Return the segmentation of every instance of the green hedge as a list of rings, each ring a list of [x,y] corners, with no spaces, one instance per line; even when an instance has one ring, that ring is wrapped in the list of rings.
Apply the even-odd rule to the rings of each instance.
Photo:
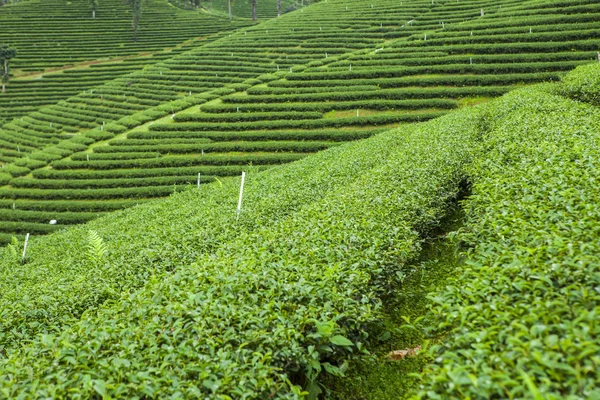
[[[214,114],[207,113],[187,114],[179,114],[174,117],[175,122],[229,122],[233,123],[242,122],[275,120],[295,120],[318,119],[322,117],[322,113],[316,112],[302,112],[292,111],[290,112],[263,112],[250,113]]]
[[[600,63],[596,63],[579,67],[577,69],[565,76],[561,85],[556,88],[557,92],[573,99],[594,104],[595,105],[600,105]]]
[[[299,111],[318,111],[322,113],[328,112],[334,110],[352,110],[357,109],[380,110],[412,109],[414,110],[430,108],[435,108],[446,109],[455,108],[457,105],[456,100],[431,98],[433,99],[409,100],[391,100],[377,99],[348,101],[301,103],[264,103],[224,104],[215,105],[202,111],[221,113],[228,112],[235,112],[239,106],[240,112],[246,113],[278,111],[292,110]]]
[[[59,225],[53,225],[38,223],[26,222],[20,221],[16,222],[0,221],[0,230],[6,233],[6,232],[17,235],[24,235],[28,233],[35,235],[35,234],[39,234],[43,235],[51,233],[63,228]]]
[[[337,144],[323,141],[292,141],[278,140],[276,141],[254,141],[224,142],[208,144],[159,144],[139,146],[110,146],[98,147],[93,150],[100,155],[104,155],[108,156],[114,154],[120,155],[123,151],[130,155],[141,154],[145,151],[151,152],[151,156],[155,152],[161,154],[183,154],[207,152],[279,152],[316,152]],[[132,158],[152,158],[150,157],[129,157]],[[121,157],[113,159],[128,159],[125,157]]]
[[[16,209],[4,209],[0,208],[0,221],[3,222],[9,221],[14,222],[24,221],[22,222],[32,222],[44,224],[48,224],[52,220],[57,220],[58,225],[83,223],[99,217],[101,213],[77,212],[63,212],[59,213],[48,211],[31,211]]]
[[[11,182],[11,186],[18,188],[57,189],[91,189],[114,188],[131,188],[151,186],[167,186],[193,184],[197,184],[197,174],[192,175],[162,176],[134,179],[130,178],[120,179],[68,179],[58,180],[42,179],[20,178],[15,179]],[[208,183],[213,181],[215,177],[203,175],[201,179],[201,183]]]
[[[156,151],[151,150],[140,152],[130,152],[127,148],[123,147],[122,150],[116,149],[117,151],[112,152],[109,154],[103,154],[97,151],[102,148],[100,147],[94,148],[95,153],[79,153],[71,155],[71,160],[78,161],[87,161],[89,156],[89,160],[125,160],[132,159],[151,158],[155,158],[160,157],[160,153]]]
[[[474,86],[470,87],[449,87],[415,88],[383,89],[375,91],[361,92],[337,92],[282,95],[258,95],[250,97],[234,95],[225,97],[222,99],[224,103],[243,103],[250,101],[255,103],[320,102],[328,101],[332,102],[365,100],[369,99],[378,100],[432,99],[436,97],[449,98],[458,98],[468,96],[499,96],[511,90],[511,87],[505,86]],[[156,130],[157,125],[153,125],[150,130]]]
[[[600,111],[596,108],[532,89],[528,89],[508,95],[487,109],[482,149],[470,171],[473,194],[465,203],[468,224],[458,236],[471,248],[457,280],[448,285],[437,295],[434,308],[444,340],[434,348],[435,364],[424,376],[421,398],[434,399],[472,398],[594,399],[599,396],[600,326],[597,321],[600,310],[600,253],[598,221],[600,217],[597,183],[600,177],[597,161],[600,157],[598,148]]]
[[[196,397],[238,396],[249,398],[299,398],[302,376],[310,392],[318,393],[317,379],[321,373],[341,374],[347,359],[363,352],[370,325],[378,322],[381,295],[397,288],[404,264],[419,253],[421,233],[429,231],[443,215],[447,203],[457,195],[474,136],[472,110],[428,125],[410,128],[380,137],[322,156],[317,155],[312,162],[285,167],[246,186],[253,195],[236,225],[233,212],[238,184],[192,196],[193,191],[177,198],[203,217],[199,225],[186,223],[196,236],[210,225],[210,237],[220,236],[213,251],[195,263],[178,261],[175,273],[151,280],[143,290],[86,315],[56,337],[46,336],[1,363],[6,373],[0,380],[4,393],[29,393],[34,379],[36,395],[75,393],[87,398],[100,391],[105,395],[130,397],[142,394],[166,398],[176,393]],[[83,299],[94,286],[86,281],[86,290],[47,304],[53,310]],[[105,288],[115,264],[111,263],[102,271],[105,297],[115,297]],[[21,326],[27,320],[12,313],[9,325]],[[168,356],[170,366],[155,374],[146,374],[163,363]],[[115,251],[120,242],[106,236],[110,251]],[[122,232],[133,220],[121,216],[119,225]],[[50,272],[44,289],[49,292],[56,277]],[[83,382],[91,372],[101,387]],[[61,382],[45,378],[61,370]],[[166,225],[180,227],[180,216]],[[322,163],[335,154],[336,163]],[[272,187],[283,175],[289,179]],[[139,351],[143,343],[153,351]],[[76,353],[66,349],[73,346],[82,351]],[[328,166],[318,170],[316,161]],[[94,356],[102,351],[101,362]],[[267,214],[260,209],[269,204]],[[178,215],[186,214],[179,205]],[[54,314],[47,312],[40,321]],[[215,196],[222,205],[213,204]],[[151,257],[162,260],[160,253]]]
[[[245,141],[266,140],[315,140],[346,141],[366,138],[371,136],[375,132],[380,132],[381,129],[321,129],[317,130],[290,130],[280,131],[276,130],[270,131],[244,131],[238,132],[198,131],[188,132],[184,131],[170,132],[133,132],[127,135],[130,141],[126,144],[134,144],[138,139],[143,140],[178,140],[209,139],[213,141],[236,141],[241,140]],[[117,143],[110,143],[116,146],[120,144]]]
[[[238,165],[261,164],[278,164],[298,160],[307,154],[292,154],[286,153],[265,154],[232,155],[224,154],[208,154],[204,156],[197,155],[189,156],[166,156],[158,158],[127,160],[103,160],[75,161],[63,160],[52,163],[52,167],[57,170],[82,169],[97,169],[95,170],[122,168],[153,168],[176,167],[191,166],[214,165]]]
[[[134,168],[130,169],[113,169],[103,170],[71,169],[61,170],[43,169],[37,170],[32,173],[33,177],[37,179],[55,179],[59,180],[84,179],[113,179],[136,178],[147,178],[167,176],[183,176],[196,175],[200,173],[208,176],[212,175],[223,176],[239,175],[249,167],[246,165],[225,165],[211,166],[199,165],[201,166],[181,167],[151,168],[145,169]],[[260,165],[252,167],[258,171],[266,169],[270,167],[269,165]]]
[[[57,212],[101,212],[118,210],[140,204],[146,201],[145,199],[106,201],[78,201],[74,200],[62,201],[48,201],[22,200],[24,199],[12,200],[0,199],[0,208],[5,209],[13,209],[13,205],[18,210],[30,210],[48,212],[54,211]]]
[[[146,283],[148,272],[156,273],[167,271],[178,265],[195,261],[202,252],[212,250],[228,237],[236,237],[244,228],[252,229],[266,219],[275,220],[283,217],[302,206],[323,197],[330,190],[345,186],[355,178],[391,156],[394,137],[389,135],[375,138],[366,143],[357,143],[336,147],[296,163],[276,168],[272,173],[256,176],[249,174],[244,202],[244,217],[239,224],[234,224],[239,180],[223,182],[223,189],[218,184],[202,191],[190,190],[156,203],[152,206],[130,209],[93,222],[90,226],[74,228],[59,235],[32,241],[30,262],[19,272],[24,280],[19,287],[11,285],[15,282],[13,272],[8,275],[4,274],[10,261],[0,256],[0,282],[6,307],[10,304],[11,312],[6,308],[0,328],[3,346],[14,347],[22,340],[28,340],[46,329],[60,329],[62,324],[73,322],[85,309],[98,307],[107,298],[117,299],[120,294],[117,288],[136,288]],[[87,229],[96,229],[110,244],[106,267],[100,270],[93,268],[84,253],[73,251],[73,246],[86,248]],[[37,305],[34,309],[46,309],[41,313],[33,313],[30,301],[11,302],[11,298],[18,296],[21,300],[26,289],[38,293],[29,299],[41,299],[46,305]],[[17,209],[25,205],[34,209],[42,202],[16,200]],[[58,206],[72,204],[85,210],[85,202],[50,202]],[[47,285],[37,287],[34,278],[42,275]],[[37,170],[37,174],[55,174],[63,171]],[[11,207],[13,202],[0,200],[0,206]],[[123,172],[128,173],[148,172],[141,169]],[[136,229],[143,229],[144,235],[137,235]],[[96,204],[111,205],[115,202],[105,202]],[[60,266],[71,265],[67,271]],[[70,176],[76,171],[64,171]],[[71,250],[64,247],[69,242]]]
[[[146,187],[97,189],[54,189],[50,190],[34,189],[13,188],[9,189],[0,189],[0,198],[5,199],[26,199],[49,200],[84,199],[105,199],[140,198],[163,197],[168,196],[177,191],[183,189],[183,186],[148,186]]]
[[[585,60],[578,60],[576,61],[570,61],[519,63],[473,64],[463,63],[459,64],[437,65],[431,65],[415,67],[396,67],[378,68],[374,67],[362,68],[355,68],[351,71],[347,70],[342,71],[322,72],[316,72],[300,74],[291,74],[287,76],[287,80],[329,80],[352,79],[392,78],[423,74],[490,74],[497,73],[501,74],[512,73],[542,72],[557,71],[567,71],[572,69],[581,64],[589,62]]]
[[[389,124],[400,122],[408,122],[423,121],[443,115],[444,111],[436,112],[432,112],[378,115],[363,117],[329,118],[314,120],[282,120],[224,124],[214,123],[190,123],[168,124],[156,124],[149,128],[152,131],[158,132],[197,131],[227,131],[234,130],[238,131],[262,129],[281,129],[285,128],[300,129],[337,128],[355,126],[367,126]]]

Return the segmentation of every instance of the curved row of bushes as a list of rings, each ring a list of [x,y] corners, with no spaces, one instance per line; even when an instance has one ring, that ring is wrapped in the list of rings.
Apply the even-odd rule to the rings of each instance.
[[[70,271],[87,271],[103,284],[100,299],[115,298],[94,312],[86,312],[79,323],[68,318],[74,313],[64,313],[64,307],[81,312],[84,306],[93,307],[94,284],[86,280],[75,296],[57,295],[53,284],[62,273],[48,267],[44,287],[31,287],[53,293],[46,313],[33,315],[31,305],[25,305],[29,319],[23,318],[23,304],[6,310],[5,327],[20,326],[19,332],[37,332],[47,324],[72,323],[56,336],[44,335],[0,363],[4,373],[0,381],[3,392],[9,394],[30,392],[34,380],[36,395],[60,396],[70,394],[116,396],[218,396],[300,398],[303,386],[317,394],[320,373],[343,373],[345,360],[362,353],[381,306],[380,295],[396,289],[403,265],[418,254],[422,234],[436,226],[448,202],[457,195],[475,135],[475,111],[466,111],[434,122],[380,135],[365,142],[337,147],[300,162],[265,173],[248,182],[245,208],[236,224],[235,209],[238,181],[205,189],[203,197],[196,191],[186,192],[154,207],[137,207],[118,217],[119,234],[111,229],[108,220],[98,220],[89,227],[103,232],[110,258],[100,259],[93,273],[88,269],[91,262],[82,251],[70,253],[69,262],[83,266]],[[118,256],[125,250],[119,237],[144,218],[144,225],[170,222],[160,228],[161,252],[173,253],[167,244],[191,235],[194,251],[182,259],[143,252],[157,262],[155,275],[143,290],[119,297],[119,290],[109,291],[107,284],[119,276],[122,289],[143,284],[130,265],[119,267]],[[35,268],[53,260],[32,247],[32,264],[25,265],[29,277]],[[41,246],[52,241],[71,239],[83,227],[38,242]],[[173,273],[161,278],[159,265],[167,264]],[[9,346],[14,344],[13,330],[5,329]],[[86,243],[81,238],[70,245],[71,250]],[[178,215],[167,211],[177,203]],[[167,356],[170,368],[160,367]],[[141,259],[140,255],[128,253],[128,258]],[[61,379],[51,378],[59,368]],[[33,330],[32,316],[38,320]],[[36,358],[35,367],[27,360]],[[4,292],[17,294],[9,287]],[[14,297],[9,293],[2,302]]]
[[[547,92],[566,93],[572,98],[590,100],[599,98],[600,66],[596,64],[571,73],[561,86],[518,91],[507,96],[486,109],[483,118],[485,129],[481,153],[469,170],[473,194],[466,202],[467,227],[458,235],[470,248],[467,261],[457,279],[447,286],[436,296],[434,310],[438,318],[438,329],[445,335],[441,344],[437,346],[434,365],[424,376],[421,398],[435,399],[472,398],[592,399],[598,397],[600,344],[600,294],[597,289],[600,281],[599,234],[597,221],[600,217],[597,196],[600,113],[598,108],[553,95]]]

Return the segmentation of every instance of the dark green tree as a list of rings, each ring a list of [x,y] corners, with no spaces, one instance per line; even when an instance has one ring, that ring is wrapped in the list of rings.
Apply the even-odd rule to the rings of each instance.
[[[132,26],[134,34],[134,41],[138,42],[137,41],[138,37],[137,33],[139,22],[142,12],[142,0],[125,0],[125,4],[130,5],[132,12]]]
[[[99,5],[98,0],[90,0],[90,7],[92,11],[92,17],[95,18],[98,5]]]
[[[0,63],[1,73],[2,89],[2,93],[5,93],[6,89],[6,84],[8,83],[10,76],[9,61],[16,56],[17,52],[16,49],[12,48],[7,45],[0,45]]]

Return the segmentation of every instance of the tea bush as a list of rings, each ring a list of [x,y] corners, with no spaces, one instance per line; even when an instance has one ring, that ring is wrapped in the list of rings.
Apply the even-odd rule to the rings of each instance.
[[[595,105],[600,105],[600,62],[579,67],[565,76],[561,85],[557,88],[557,92],[573,99],[594,104]]]
[[[247,191],[270,205],[270,216],[256,206],[242,213],[236,226],[233,212],[237,185],[207,188],[201,201],[207,205],[211,198],[221,200],[207,209],[199,205],[197,192],[191,191],[174,198],[180,203],[191,195],[194,210],[207,218],[202,225],[188,224],[190,232],[208,227],[214,217],[220,222],[207,231],[216,247],[209,253],[196,253],[196,259],[174,260],[174,272],[170,276],[151,278],[146,288],[100,307],[97,313],[88,312],[57,336],[45,335],[0,363],[4,373],[0,381],[2,393],[7,395],[82,396],[195,396],[259,398],[300,398],[302,383],[311,393],[317,393],[319,373],[342,374],[345,360],[361,353],[381,307],[380,296],[396,288],[403,274],[402,266],[419,252],[421,235],[435,227],[449,202],[457,196],[476,135],[476,111],[470,110],[434,122],[380,135],[364,142],[337,147],[301,162],[260,174]],[[348,173],[352,165],[370,168],[362,173]],[[136,220],[155,207],[137,208]],[[302,183],[280,178],[295,174]],[[321,162],[334,157],[337,162],[324,166]],[[281,193],[269,185],[278,182]],[[292,196],[295,200],[293,210],[288,203]],[[105,271],[115,267],[109,260]],[[384,158],[373,157],[373,149]],[[288,212],[281,215],[283,205]]]
[[[468,259],[457,280],[448,285],[435,299],[440,332],[448,331],[437,349],[439,358],[425,375],[420,398],[437,399],[463,398],[482,399],[497,398],[590,399],[600,397],[598,360],[600,356],[600,328],[597,323],[600,310],[600,265],[597,221],[600,216],[597,198],[600,110],[533,88],[512,93],[485,109],[483,142],[475,162],[469,169],[473,194],[465,203],[468,224],[459,237],[469,246]],[[577,93],[579,79],[598,80],[598,67],[583,67],[566,78],[564,86]]]
[[[71,323],[87,309],[97,307],[108,299],[117,299],[122,291],[142,286],[151,275],[164,273],[178,266],[191,263],[223,241],[238,236],[241,232],[284,217],[303,205],[317,200],[333,189],[347,184],[391,156],[396,137],[389,135],[371,139],[368,143],[354,143],[341,147],[336,147],[314,156],[255,178],[249,174],[248,189],[244,199],[244,218],[237,224],[234,213],[239,183],[235,181],[224,181],[222,189],[218,184],[199,190],[189,190],[172,197],[164,203],[157,203],[158,208],[134,208],[92,223],[91,228],[79,227],[56,236],[31,241],[30,260],[24,267],[18,267],[0,257],[0,285],[2,289],[2,318],[0,338],[3,347],[13,348],[24,340],[31,340],[37,333],[60,332],[64,323]],[[99,233],[107,242],[109,252],[104,269],[91,268],[75,249],[81,246],[87,229],[92,229]],[[36,209],[34,204],[28,203],[28,209]],[[138,235],[138,228],[144,231],[143,237]],[[17,199],[16,204],[21,208],[22,201]],[[186,208],[177,204],[185,201]],[[65,195],[76,190],[65,190]],[[60,171],[40,170],[51,173]]]

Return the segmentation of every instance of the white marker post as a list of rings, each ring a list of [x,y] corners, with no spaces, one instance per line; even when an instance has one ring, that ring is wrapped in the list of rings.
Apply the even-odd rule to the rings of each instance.
[[[24,249],[22,257],[22,264],[25,264],[26,259],[26,255],[28,243],[29,238],[30,234],[28,233],[27,233],[24,245]]]
[[[243,195],[244,186],[245,180],[245,172],[242,172],[242,176],[240,189],[240,193],[238,202],[237,213],[236,222],[239,218],[239,217],[241,210]]]
[[[201,178],[201,173],[198,173],[197,181],[197,185],[198,189],[200,188]]]

